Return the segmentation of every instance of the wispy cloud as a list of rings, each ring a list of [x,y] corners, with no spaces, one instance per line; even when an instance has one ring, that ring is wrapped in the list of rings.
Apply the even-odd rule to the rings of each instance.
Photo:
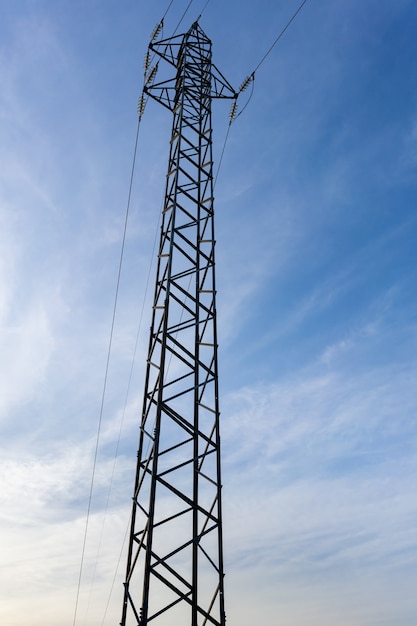
[[[415,626],[416,415],[415,192],[415,106],[412,81],[415,47],[413,2],[395,3],[311,4],[259,71],[251,104],[233,126],[216,189],[218,307],[222,373],[221,392],[228,622],[253,623],[323,626]],[[108,3],[80,7],[64,3],[60,7],[42,2],[34,12],[28,3],[9,7],[1,24],[0,73],[0,250],[0,359],[2,591],[1,621],[12,626],[72,623],[103,382],[136,123],[135,106],[141,79],[141,58],[158,6],[143,16],[133,4],[121,13]],[[163,190],[170,120],[154,106],[147,107],[141,133],[131,212],[96,469],[80,605],[80,621],[101,623],[129,518],[147,340],[147,311],[139,339],[138,364],[134,364],[131,394],[124,409],[126,388]],[[285,14],[264,4],[207,8],[205,16],[220,65],[240,80],[262,54]],[[119,621],[122,588],[119,574],[106,623]],[[218,155],[227,121],[227,113],[216,113],[216,150]],[[93,572],[97,571],[88,620],[85,615]],[[113,458],[120,433],[119,459]],[[110,479],[114,488],[107,502]]]
[[[416,366],[378,368],[356,377],[353,372],[320,373],[320,365],[316,364],[307,370],[271,386],[241,389],[228,398],[223,413],[224,478],[225,482],[226,542],[232,590],[237,583],[247,589],[253,584],[261,595],[281,593],[280,611],[294,625],[301,618],[293,604],[286,611],[286,603],[296,587],[302,606],[307,595],[310,608],[315,604],[310,594],[315,593],[321,622],[326,624],[345,611],[344,591],[361,595],[366,580],[372,577],[373,587],[368,598],[360,600],[369,610],[369,623],[379,620],[378,598],[387,588],[388,594],[392,577],[410,575],[416,557],[417,537],[413,520],[417,506],[415,496],[416,455],[415,424],[416,407],[414,389]],[[409,587],[397,591],[405,604],[404,614],[410,611]],[[320,588],[328,583],[333,590],[331,598]],[[393,610],[387,598],[387,610]]]

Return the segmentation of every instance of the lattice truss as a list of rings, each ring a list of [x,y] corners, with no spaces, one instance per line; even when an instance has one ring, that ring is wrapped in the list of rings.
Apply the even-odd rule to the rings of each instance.
[[[175,76],[159,82],[154,81],[155,69],[150,70],[145,94],[172,110],[173,120],[165,197],[162,220],[146,375],[123,609],[122,626],[154,624],[176,626],[224,625],[223,564],[216,313],[215,259],[214,248],[211,102],[213,98],[236,98],[233,89],[211,62],[211,43],[196,22],[186,34],[152,43],[149,52],[175,68]]]

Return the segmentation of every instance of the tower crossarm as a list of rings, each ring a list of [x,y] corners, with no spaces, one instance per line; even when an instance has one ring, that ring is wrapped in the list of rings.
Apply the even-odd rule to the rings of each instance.
[[[207,62],[207,57],[203,59],[202,54],[211,47],[211,43],[196,21],[186,34],[149,43],[149,51],[175,68],[178,72],[175,76],[161,80],[155,80],[162,70],[158,62],[148,71],[148,78],[145,82],[144,93],[161,103],[173,112],[178,105],[178,88],[185,68],[187,72],[187,86],[183,85],[187,94],[196,97],[201,96],[201,72],[205,70],[201,63]],[[236,99],[238,94],[217,67],[210,60],[210,77],[206,76],[207,84],[202,104],[208,106],[208,100],[224,98],[229,99]]]

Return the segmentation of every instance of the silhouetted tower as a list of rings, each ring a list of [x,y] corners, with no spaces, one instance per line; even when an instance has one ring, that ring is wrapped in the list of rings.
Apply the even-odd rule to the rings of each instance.
[[[146,59],[157,58],[174,75],[155,83],[157,65],[148,71],[144,93],[169,109],[174,114],[161,230],[141,425],[121,626],[184,626],[225,625],[223,558],[216,312],[216,300],[213,209],[213,180],[211,103],[214,98],[237,98],[234,90],[212,63],[210,42],[196,21],[186,34],[152,42]]]

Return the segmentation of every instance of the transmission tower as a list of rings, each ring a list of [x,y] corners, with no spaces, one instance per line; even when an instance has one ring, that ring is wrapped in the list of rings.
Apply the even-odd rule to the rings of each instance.
[[[236,93],[211,61],[211,43],[196,21],[186,34],[151,42],[147,56],[148,69],[144,98],[152,97],[173,113],[172,132],[158,255],[136,473],[121,626],[184,626],[225,625],[218,382],[213,204],[213,180],[211,102],[217,98],[236,98]],[[169,71],[167,79],[156,82],[155,77],[160,63]],[[150,69],[150,59],[159,59],[154,67]]]

